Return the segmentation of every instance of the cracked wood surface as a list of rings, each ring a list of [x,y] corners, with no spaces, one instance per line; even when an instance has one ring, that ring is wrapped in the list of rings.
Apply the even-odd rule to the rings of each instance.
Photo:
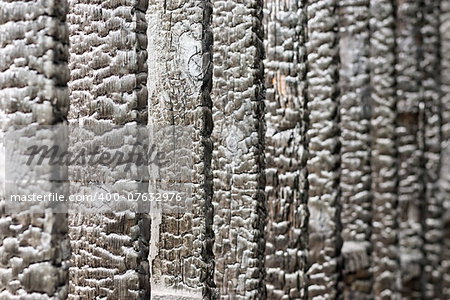
[[[9,130],[16,130],[15,135],[28,131],[28,145],[44,143],[50,146],[56,144],[57,140],[51,131],[39,126],[60,124],[66,117],[69,106],[67,83],[69,76],[67,65],[68,55],[68,33],[65,21],[68,7],[66,0],[59,3],[44,1],[13,1],[1,0],[0,5],[0,94],[1,149],[5,144],[3,133]],[[2,182],[0,224],[0,298],[6,300],[22,299],[27,300],[66,299],[68,291],[68,274],[70,251],[67,223],[67,214],[58,212],[54,204],[44,203],[28,204],[19,212],[8,212],[5,196],[4,182]],[[32,166],[17,185],[13,187],[16,194],[38,193],[43,194],[52,193],[67,194],[67,185],[54,183],[52,179],[52,173],[62,170],[49,164],[38,166]],[[2,170],[7,176],[12,170]]]
[[[214,228],[215,238],[214,251],[216,267],[214,277],[221,299],[265,299],[264,276],[264,251],[265,245],[264,232],[266,212],[264,190],[264,106],[263,29],[262,24],[263,8],[262,1],[246,0],[242,1],[213,1],[213,21],[212,26],[215,39],[213,61],[214,67],[212,96],[214,129],[211,137],[215,145],[212,157],[212,164],[214,179]]]
[[[140,0],[112,1],[69,0],[70,10],[68,21],[71,42],[69,67],[71,71],[70,91],[71,109],[69,115],[71,121],[87,131],[95,143],[109,147],[108,135],[96,134],[103,129],[116,125],[123,125],[146,124],[147,118],[147,51],[145,14],[148,2]],[[150,219],[146,214],[128,210],[105,213],[97,213],[93,210],[84,213],[77,211],[69,215],[72,256],[70,272],[70,292],[69,299],[148,299],[150,295],[148,252],[150,233]],[[107,186],[109,192],[117,192],[123,197],[128,192],[147,192],[146,182],[139,183],[130,179],[124,179],[122,175],[109,169],[111,167],[106,165],[92,171],[97,174],[98,184]],[[71,193],[95,193],[94,185],[86,186],[73,182],[71,186]],[[113,137],[121,144],[138,137],[130,130]],[[88,170],[82,170],[87,172],[86,176],[92,176]]]
[[[341,243],[339,217],[340,213],[339,202],[339,138],[338,134],[337,77],[338,56],[337,45],[337,25],[336,0],[309,0],[307,4],[307,30],[308,40],[306,44],[307,58],[307,73],[306,77],[309,118],[309,125],[307,133],[309,153],[307,165],[308,173],[309,191],[308,206],[309,212],[308,275],[308,299],[333,299],[340,296],[341,290],[339,276]]]
[[[147,13],[149,45],[148,49],[149,57],[149,121],[159,126],[178,125],[182,131],[184,126],[192,126],[192,149],[188,149],[192,156],[193,166],[191,177],[192,189],[192,208],[181,207],[167,211],[163,207],[152,213],[151,269],[152,299],[167,299],[186,295],[187,299],[216,299],[216,293],[213,279],[214,261],[212,250],[213,239],[212,224],[213,219],[211,158],[212,152],[211,132],[212,128],[212,106],[210,94],[212,83],[212,33],[210,28],[212,3],[208,1],[183,1],[175,3],[156,0],[151,0]]]
[[[266,0],[216,1],[110,0],[26,1],[0,0],[0,101],[1,135],[18,125],[58,124],[67,120],[84,128],[94,142],[108,144],[108,136],[92,134],[113,125],[192,126],[192,148],[174,150],[189,152],[192,157],[192,207],[166,211],[155,205],[151,216],[130,211],[95,214],[57,214],[52,207],[36,213],[37,206],[16,214],[5,213],[3,203],[0,218],[0,299],[7,299],[80,299],[150,299],[150,284],[153,299],[450,299],[450,150],[450,2],[446,0]],[[88,178],[90,171],[113,191],[153,191],[147,182],[127,180],[117,185],[123,174],[101,167],[95,170],[78,170]],[[67,185],[54,186],[48,182],[41,185],[18,185],[17,190],[69,192]],[[133,133],[121,130],[112,138],[116,143],[141,138]],[[41,176],[45,183],[53,169],[33,169],[26,177]],[[69,191],[89,193],[94,190],[74,181]],[[54,136],[33,134],[52,145]],[[81,146],[77,136],[73,137],[74,146]],[[69,35],[71,46],[68,79]],[[73,258],[69,269],[70,244]]]
[[[419,2],[414,0],[397,0],[396,5],[396,79],[397,87],[396,91],[397,101],[396,136],[399,162],[398,179],[398,247],[400,262],[400,296],[404,299],[423,299],[421,279],[423,273],[422,264],[424,257],[422,249],[423,245],[423,227],[424,191],[422,162],[423,148],[421,141],[423,130],[423,121],[421,117],[421,111],[423,103],[423,96],[420,84],[422,77],[419,62],[419,48],[421,44],[418,25]]]
[[[440,21],[440,1],[423,0],[422,5],[422,25],[420,29],[420,34],[422,38],[422,53],[420,59],[420,65],[423,76],[422,82],[424,102],[423,109],[424,131],[423,135],[424,159],[423,167],[425,171],[424,178],[425,199],[424,224],[424,279],[424,299],[442,299],[442,278],[443,274],[441,264],[443,247],[442,243],[443,235],[443,227],[442,216],[443,210],[442,201],[440,197],[438,184],[441,162],[441,114],[440,67],[440,35],[439,31]]]
[[[445,299],[450,297],[450,207],[450,172],[447,170],[450,170],[450,0],[441,0],[440,5],[440,38],[441,46],[440,50],[441,62],[441,120],[442,124],[441,131],[441,147],[442,151],[441,158],[441,165],[439,181],[439,193],[443,207],[443,223],[444,233],[442,247],[442,279],[443,283],[442,290],[442,297]]]
[[[307,156],[306,131],[307,125],[306,88],[305,81],[306,69],[305,62],[306,12],[305,1],[265,1],[265,12],[264,16],[266,57],[265,61],[266,87],[266,117],[267,130],[265,139],[266,145],[266,187],[268,218],[266,229],[266,286],[268,299],[303,299],[306,295],[306,269],[308,213],[306,205],[307,201],[306,160]]]
[[[392,0],[383,0],[370,3],[370,84],[372,89],[371,96],[371,155],[370,159],[371,167],[372,214],[371,227],[372,262],[373,284],[372,291],[374,299],[398,299],[398,288],[396,282],[399,270],[397,244],[397,192],[398,170],[395,128],[397,99],[396,94],[395,65],[395,12]]]
[[[341,217],[343,246],[342,247],[344,289],[343,294],[343,299],[371,299],[370,242],[371,199],[370,190],[371,171],[370,164],[370,149],[369,120],[370,116],[369,99],[369,0],[339,0],[338,4],[339,24],[339,88],[340,92],[339,99],[340,156],[341,170],[340,176],[341,202]]]

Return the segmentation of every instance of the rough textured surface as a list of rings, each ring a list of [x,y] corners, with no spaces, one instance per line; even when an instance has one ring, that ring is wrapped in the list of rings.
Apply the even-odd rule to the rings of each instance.
[[[307,30],[308,40],[306,45],[307,51],[307,90],[309,117],[310,125],[307,132],[309,141],[309,156],[307,164],[308,171],[309,191],[308,207],[310,215],[309,219],[308,294],[308,299],[333,299],[340,296],[339,277],[340,252],[341,246],[339,217],[340,215],[338,197],[339,199],[339,150],[337,98],[337,31],[336,0],[309,0],[307,10]]]
[[[399,226],[398,237],[400,261],[400,271],[401,297],[405,299],[423,299],[421,277],[423,273],[422,267],[424,258],[422,249],[423,245],[423,207],[424,199],[422,159],[423,151],[423,146],[421,142],[423,127],[423,121],[421,117],[421,110],[423,103],[423,99],[420,85],[421,75],[419,63],[419,53],[420,39],[418,21],[419,23],[419,8],[418,1],[412,0],[402,1],[397,1],[396,54],[397,108],[396,129],[399,165],[398,200],[398,214]]]
[[[339,80],[340,95],[339,99],[341,172],[340,176],[341,202],[341,219],[342,229],[341,236],[343,240],[342,252],[343,262],[344,299],[371,299],[370,248],[370,224],[371,216],[370,171],[369,98],[369,0],[342,0],[338,2],[339,24],[339,51],[340,55]]]
[[[394,8],[391,0],[370,1],[370,82],[372,90],[371,97],[371,172],[372,208],[371,237],[372,251],[373,295],[375,299],[398,299],[398,289],[396,283],[399,268],[398,261],[397,238],[397,154],[395,128],[396,115],[395,74],[395,55]]]
[[[0,294],[1,300],[98,299],[150,299],[174,299],[450,299],[450,0],[265,0],[183,0],[177,1],[149,0],[0,0],[0,200]],[[61,169],[31,166],[26,174],[12,168],[4,151],[8,129],[27,134],[24,143],[56,144],[56,136],[39,129],[37,125],[64,124],[67,117],[88,140],[76,134],[70,136],[70,147],[101,144],[107,150],[122,150],[143,138],[136,126],[151,123],[159,134],[164,127],[176,125],[175,136],[188,132],[191,144],[180,144],[164,135],[159,146],[175,159],[164,174],[182,174],[191,189],[183,203],[151,204],[151,215],[133,211],[133,205],[123,202],[111,213],[80,212],[70,215],[56,212],[56,204],[23,205],[24,210],[16,214],[8,212],[7,189],[27,193],[55,192],[91,194],[100,190],[119,193],[124,201],[128,192],[154,192],[158,178],[137,180],[135,176],[149,175],[150,167],[138,167],[127,174],[110,166],[72,166]],[[69,174],[70,186],[52,181],[52,174]],[[17,184],[4,183],[14,173],[23,176]],[[69,70],[67,66],[69,34],[71,40]],[[74,252],[69,270],[70,247]],[[13,148],[20,155],[25,147]],[[186,159],[189,167],[178,163]],[[39,177],[40,183],[28,183]]]
[[[442,245],[443,254],[442,255],[442,279],[443,281],[442,296],[444,300],[450,298],[450,171],[450,83],[450,0],[441,0],[441,8],[440,21],[441,47],[440,51],[441,59],[441,87],[442,91],[441,106],[442,127],[441,128],[442,138],[441,147],[442,151],[441,156],[441,165],[439,183],[439,193],[442,200],[444,209],[443,219],[444,237]]]
[[[213,61],[214,65],[212,101],[214,128],[212,137],[215,144],[212,162],[214,178],[214,204],[215,208],[214,225],[215,238],[214,253],[216,259],[215,280],[218,287],[221,299],[265,299],[264,276],[264,252],[265,244],[264,235],[265,211],[264,180],[264,106],[263,31],[262,23],[263,9],[262,1],[245,0],[243,1],[214,1],[213,30],[215,40]]]
[[[67,63],[68,55],[68,36],[65,22],[68,5],[66,1],[61,1],[57,4],[49,1],[10,1],[2,0],[0,4],[0,132],[0,148],[4,147],[3,134],[6,130],[25,128],[32,137],[28,141],[33,145],[33,138],[45,141],[48,146],[55,142],[54,137],[44,130],[39,129],[37,125],[52,125],[60,122],[66,117],[69,104],[67,87],[68,75]],[[0,299],[9,300],[23,299],[28,300],[66,299],[68,291],[68,272],[70,249],[67,233],[67,213],[55,213],[54,206],[42,203],[28,206],[20,213],[14,214],[6,213],[7,203],[5,203],[4,182],[1,182],[0,244]],[[50,166],[32,168],[23,181],[29,184],[15,186],[15,192],[27,194],[34,193],[43,195],[51,192],[66,193],[66,185],[56,186],[51,180],[51,174],[55,169]],[[34,184],[25,180],[39,178],[39,184]],[[1,169],[6,177],[11,170]]]
[[[307,118],[305,91],[305,77],[306,73],[305,62],[305,34],[306,18],[305,1],[265,1],[265,13],[264,17],[266,58],[265,62],[266,84],[266,121],[267,125],[266,138],[266,188],[268,216],[266,231],[266,286],[268,299],[303,299],[306,294],[307,210],[306,204],[307,198],[306,166],[307,150],[306,136]]]
[[[438,192],[438,182],[440,170],[441,138],[441,121],[440,88],[439,84],[440,80],[440,48],[439,19],[440,1],[434,1],[424,0],[421,7],[422,15],[422,25],[420,29],[422,40],[422,56],[420,59],[423,76],[422,80],[424,103],[423,121],[424,129],[423,141],[424,151],[424,166],[425,202],[426,208],[424,212],[424,251],[425,259],[423,287],[425,289],[423,297],[426,299],[442,299],[442,277],[443,275],[441,266],[443,230],[442,217],[443,208],[441,199]]]
[[[213,279],[214,262],[212,251],[213,236],[212,227],[213,216],[212,197],[212,178],[211,165],[212,145],[210,137],[212,129],[212,107],[210,95],[212,83],[212,33],[210,29],[211,17],[211,3],[207,1],[187,1],[171,2],[151,0],[147,13],[149,45],[148,49],[149,57],[149,121],[160,126],[193,126],[192,138],[193,144],[191,148],[193,164],[191,183],[193,184],[192,195],[192,209],[187,210],[182,207],[174,211],[161,210],[153,213],[152,232],[151,253],[152,299],[181,299],[182,295],[191,295],[192,299],[214,299],[216,294]]]
[[[147,43],[146,32],[145,12],[148,5],[147,1],[137,0],[108,1],[70,0],[70,13],[68,19],[71,45],[70,52],[70,58],[71,80],[69,86],[71,94],[71,103],[73,107],[68,115],[72,119],[79,119],[89,117],[100,120],[107,120],[119,125],[134,121],[145,124],[147,120],[147,100],[146,47]]]
[[[110,1],[70,0],[70,13],[68,18],[71,45],[69,66],[71,71],[70,96],[72,106],[69,114],[71,122],[77,122],[92,132],[112,125],[145,124],[147,120],[147,76],[146,31],[145,12],[147,8],[146,1],[131,0],[127,1]],[[150,221],[147,215],[129,211],[106,214],[85,214],[77,213],[69,216],[71,244],[73,253],[70,271],[71,282],[69,299],[149,299],[150,293],[149,285],[148,246],[150,235]],[[105,165],[105,169],[96,170],[104,175],[102,184],[113,185],[123,178],[119,173],[113,177]],[[136,182],[129,180],[118,189],[119,193],[147,191],[135,189]],[[74,184],[71,192],[80,192]],[[116,137],[125,140],[126,136]]]

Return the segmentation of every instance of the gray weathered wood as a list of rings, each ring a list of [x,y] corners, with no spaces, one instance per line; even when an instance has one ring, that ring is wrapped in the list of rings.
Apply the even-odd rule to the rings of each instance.
[[[69,0],[70,12],[68,19],[71,45],[70,68],[71,72],[70,97],[72,105],[69,115],[70,121],[86,128],[93,136],[93,142],[107,146],[107,140],[102,141],[102,137],[94,134],[109,126],[129,124],[131,129],[137,124],[147,124],[147,76],[146,29],[145,14],[148,1],[133,0],[127,1],[107,1]],[[113,211],[107,214],[93,212],[69,214],[71,244],[73,252],[70,271],[70,292],[69,299],[150,299],[148,252],[150,233],[150,220],[146,214],[131,210],[126,211]],[[110,172],[110,166],[99,166],[94,172],[105,181],[98,183],[113,187],[107,192],[118,192],[123,196],[128,192],[143,192],[147,189],[136,190],[135,186],[145,186],[145,182],[139,183],[127,178],[125,174]],[[82,188],[73,181],[71,188],[72,193],[82,192]],[[86,186],[88,194],[94,192],[93,187]],[[120,136],[116,138],[123,141],[127,136]],[[83,178],[89,182],[94,177]],[[127,182],[115,186],[121,180]]]
[[[215,280],[218,287],[221,299],[265,299],[264,276],[264,250],[265,246],[264,231],[266,212],[264,190],[265,181],[264,170],[264,83],[263,54],[262,1],[246,0],[242,1],[213,1],[214,64],[212,97],[214,129],[212,135],[214,146],[212,162],[214,178],[214,221],[215,243],[214,247],[215,263]]]
[[[306,107],[305,60],[306,56],[305,42],[306,16],[305,1],[291,0],[287,1],[265,1],[265,13],[264,20],[266,57],[265,61],[266,85],[266,120],[267,126],[266,139],[266,192],[268,211],[268,223],[266,229],[266,286],[268,299],[303,299],[306,295],[306,267],[308,214],[307,209],[307,175],[306,168],[307,150],[306,133],[308,116]]]
[[[422,249],[423,245],[423,227],[424,189],[422,177],[423,173],[422,165],[423,147],[421,140],[423,126],[420,114],[423,100],[420,84],[422,77],[419,64],[419,49],[420,45],[419,26],[419,2],[414,0],[396,0],[396,60],[397,104],[396,132],[397,138],[399,166],[398,199],[398,214],[399,226],[398,237],[400,261],[400,271],[401,297],[405,299],[422,299],[422,290],[421,277],[423,273],[422,267],[424,257]]]
[[[341,169],[340,178],[341,200],[341,217],[343,246],[342,247],[343,267],[342,267],[344,286],[343,299],[371,299],[370,242],[371,198],[370,189],[371,171],[369,163],[370,159],[369,108],[369,0],[339,0],[338,4],[339,22],[339,87],[340,91],[339,100],[339,122],[341,147],[340,151]]]
[[[371,96],[371,187],[373,198],[371,227],[372,263],[373,283],[372,290],[374,299],[398,299],[397,279],[399,270],[397,240],[397,167],[397,154],[395,129],[396,113],[395,56],[395,12],[392,0],[370,1],[370,84],[372,89]]]
[[[157,127],[171,126],[176,125],[179,130],[184,130],[184,126],[192,126],[192,149],[188,149],[192,156],[192,208],[185,209],[152,211],[152,236],[150,257],[152,278],[152,299],[215,299],[216,293],[213,279],[214,263],[212,249],[213,240],[212,225],[213,220],[211,159],[212,153],[211,133],[212,129],[212,107],[210,95],[212,83],[212,33],[210,27],[212,2],[203,0],[174,2],[151,0],[147,13],[149,45],[148,49],[149,57],[149,120]]]
[[[443,206],[443,220],[444,235],[442,245],[442,282],[443,280],[442,295],[443,299],[450,299],[450,171],[450,82],[450,0],[442,0],[440,7],[440,37],[441,46],[440,50],[441,60],[441,88],[442,92],[441,105],[441,115],[442,119],[441,134],[441,165],[439,183],[439,192]]]
[[[340,214],[339,206],[339,152],[337,92],[337,25],[336,0],[309,0],[307,4],[307,34],[308,38],[306,46],[307,50],[307,93],[309,116],[308,138],[309,157],[307,161],[309,189],[308,207],[310,215],[309,219],[308,288],[308,299],[333,299],[340,296],[340,289],[339,276],[341,243],[339,218]]]
[[[38,125],[60,125],[66,117],[69,106],[67,83],[69,76],[67,65],[68,55],[68,38],[66,22],[67,1],[17,1],[1,0],[0,6],[0,149],[5,145],[3,133],[7,131],[19,132],[21,127],[29,132],[25,140],[31,145],[39,145],[43,140],[47,146],[59,145],[51,130],[46,130]],[[58,212],[55,205],[51,203],[27,203],[20,212],[8,212],[8,204],[5,200],[5,184],[1,181],[0,210],[0,299],[8,300],[23,299],[31,300],[66,299],[68,291],[68,275],[70,248],[68,237],[67,214],[62,211]],[[65,171],[64,167],[45,164],[28,168],[30,173],[24,174],[23,183],[7,182],[8,188],[14,189],[14,193],[29,195],[46,195],[50,193],[58,193],[67,197],[67,185],[63,183],[56,183],[51,179],[54,172]],[[9,180],[9,174],[16,170],[2,169],[2,179]],[[14,167],[5,163],[10,157],[3,157],[2,167]]]
[[[442,216],[443,211],[442,200],[438,192],[438,182],[440,170],[441,144],[441,126],[440,59],[440,35],[439,31],[440,19],[440,0],[436,1],[424,0],[422,4],[422,24],[420,28],[420,32],[422,39],[422,53],[420,59],[423,76],[422,80],[424,103],[423,121],[424,129],[423,141],[424,151],[424,173],[425,202],[426,208],[424,212],[424,253],[425,257],[424,276],[424,293],[423,297],[426,299],[442,299],[442,266],[441,268],[443,231]]]

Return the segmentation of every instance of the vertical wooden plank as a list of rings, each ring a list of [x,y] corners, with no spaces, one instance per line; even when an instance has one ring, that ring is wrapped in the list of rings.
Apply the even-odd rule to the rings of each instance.
[[[243,0],[245,1],[214,1],[213,11],[214,55],[213,90],[212,95],[214,128],[212,136],[215,145],[212,160],[214,179],[214,203],[215,209],[214,224],[215,240],[214,253],[216,261],[215,276],[221,299],[265,299],[264,276],[264,251],[265,245],[264,232],[266,212],[264,190],[265,183],[264,166],[264,106],[263,29],[262,25],[263,7],[262,1]]]
[[[398,169],[395,127],[397,106],[396,105],[395,56],[395,12],[392,0],[370,1],[370,68],[371,100],[371,156],[372,180],[371,187],[373,195],[372,210],[372,228],[371,241],[372,247],[373,293],[374,299],[398,299],[398,288],[396,283],[398,276],[397,220],[397,167]]]
[[[423,74],[422,84],[423,88],[424,106],[423,118],[424,122],[424,133],[423,137],[424,153],[424,169],[425,199],[426,203],[424,229],[424,251],[425,259],[424,274],[425,290],[424,299],[442,299],[442,270],[441,266],[443,229],[442,218],[443,209],[441,200],[438,193],[438,182],[440,170],[441,144],[441,115],[440,70],[440,35],[439,31],[440,21],[440,1],[434,1],[424,0],[421,7],[423,24],[420,28],[422,40],[422,53],[420,61],[421,70]]]
[[[407,299],[421,299],[423,295],[421,282],[423,254],[423,215],[424,201],[422,177],[423,173],[422,166],[423,148],[420,140],[422,127],[420,115],[423,102],[420,84],[421,80],[421,75],[419,63],[419,47],[420,43],[419,26],[419,2],[414,0],[397,0],[396,5],[396,22],[396,58],[397,104],[396,132],[397,138],[399,166],[398,200],[399,238],[401,297]]]
[[[304,299],[306,295],[306,266],[308,217],[307,206],[307,172],[306,168],[307,150],[306,133],[308,116],[306,106],[306,68],[305,64],[306,54],[305,44],[306,18],[305,1],[284,0],[265,1],[265,17],[264,15],[266,57],[265,62],[266,84],[266,121],[267,125],[266,138],[266,189],[268,212],[268,223],[266,229],[266,286],[268,299]]]
[[[446,0],[442,0],[440,6],[440,23],[441,45],[440,49],[441,61],[441,90],[442,94],[441,103],[441,115],[442,119],[441,134],[441,147],[442,151],[441,156],[441,165],[439,183],[439,193],[443,203],[443,223],[444,233],[442,245],[443,254],[442,255],[442,266],[443,284],[442,295],[443,299],[450,298],[450,171],[450,83],[450,1]]]
[[[147,124],[147,74],[146,29],[145,14],[148,2],[139,0],[116,1],[69,0],[70,12],[68,19],[71,45],[70,50],[71,55],[69,66],[71,71],[70,98],[72,105],[69,116],[71,122],[87,131],[92,138],[93,145],[109,147],[111,138],[103,134],[105,128],[123,128],[128,125],[129,130],[118,130],[111,139],[116,139],[121,146],[128,140],[134,140],[137,126]],[[70,292],[69,299],[150,299],[148,255],[150,232],[150,221],[147,214],[132,209],[118,210],[114,209],[109,213],[98,213],[93,209],[86,212],[76,212],[69,215],[71,244],[73,252],[70,271]],[[107,193],[118,193],[122,198],[128,193],[147,192],[146,182],[138,182],[124,173],[112,171],[110,165],[97,165],[93,171],[85,167],[86,177],[80,179],[95,183],[84,187],[73,181],[71,189],[74,194],[87,189],[87,194],[95,194],[95,184],[108,186]]]
[[[48,146],[59,145],[49,126],[45,129],[42,125],[61,125],[66,118],[69,105],[67,84],[69,77],[67,65],[68,55],[68,40],[66,18],[68,6],[66,1],[15,1],[1,0],[0,6],[0,147],[2,154],[10,155],[4,147],[11,137],[23,137],[17,146],[34,145],[39,147],[43,141]],[[17,162],[8,162],[12,158],[2,156],[0,206],[1,204],[0,223],[0,258],[0,298],[5,300],[20,299],[66,299],[68,291],[68,272],[70,253],[70,247],[68,238],[67,213],[58,210],[53,202],[29,202],[20,207],[21,211],[10,210],[12,203],[8,203],[6,190],[18,195],[46,195],[53,193],[67,197],[67,185],[60,176],[61,183],[55,182],[52,176],[55,172],[65,172],[67,168],[47,164],[30,166],[19,182],[11,182],[10,174],[18,170],[7,169],[13,168]],[[27,136],[21,136],[22,131],[27,131]]]
[[[309,0],[307,4],[307,34],[308,38],[306,46],[307,52],[307,94],[310,125],[308,129],[309,151],[310,155],[307,161],[309,189],[308,207],[310,215],[309,219],[308,294],[309,299],[340,298],[340,280],[339,276],[341,243],[339,218],[340,214],[339,201],[339,143],[337,93],[337,57],[337,25],[336,0]]]
[[[339,86],[340,90],[339,103],[340,151],[341,167],[340,182],[342,211],[341,216],[343,245],[342,250],[343,263],[344,299],[371,299],[371,280],[370,237],[371,205],[370,182],[371,181],[369,120],[370,116],[369,97],[369,0],[350,1],[346,0],[340,0],[338,4],[339,20],[339,56],[340,60],[339,73]]]
[[[211,2],[202,0],[174,2],[151,0],[147,12],[148,28],[149,78],[148,82],[149,94],[149,121],[158,127],[178,126],[179,131],[190,125],[193,129],[192,138],[193,146],[187,150],[192,154],[192,208],[185,210],[169,211],[163,210],[152,212],[152,240],[151,245],[152,299],[215,299],[216,293],[213,279],[214,261],[212,250],[213,237],[212,226],[213,217],[211,160],[212,152],[211,134],[213,125],[212,120],[211,88],[212,84],[212,61]]]

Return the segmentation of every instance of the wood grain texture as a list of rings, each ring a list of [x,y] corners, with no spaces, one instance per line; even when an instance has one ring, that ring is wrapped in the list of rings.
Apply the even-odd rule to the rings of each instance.
[[[266,211],[264,189],[265,184],[264,165],[264,138],[265,134],[264,115],[264,106],[263,29],[262,25],[263,9],[262,1],[246,0],[242,1],[213,1],[213,32],[215,41],[213,61],[214,65],[212,97],[214,129],[211,137],[215,145],[212,158],[212,165],[214,177],[214,223],[215,243],[214,247],[215,263],[215,279],[221,299],[265,299],[264,275],[264,251],[265,245],[264,232]]]
[[[450,170],[450,1],[446,0],[442,0],[440,4],[440,34],[441,48],[440,46],[441,66],[441,116],[442,120],[441,133],[441,165],[439,181],[439,193],[443,203],[443,214],[442,218],[444,231],[442,246],[442,282],[443,280],[442,295],[443,299],[450,298],[450,208],[450,172],[447,170]]]
[[[0,146],[3,152],[6,141],[5,131],[12,130],[19,136],[22,129],[28,131],[28,136],[21,136],[30,145],[56,145],[57,141],[51,131],[39,126],[60,124],[67,116],[69,105],[67,84],[69,77],[67,65],[68,55],[68,31],[65,23],[68,6],[66,1],[61,1],[57,4],[51,1],[15,1],[1,0],[0,5]],[[54,204],[42,202],[26,204],[20,212],[9,212],[5,196],[5,182],[1,182],[0,207],[0,299],[8,300],[23,299],[29,300],[66,299],[68,291],[68,273],[70,253],[66,213],[58,213]],[[67,184],[56,184],[52,179],[52,173],[65,170],[49,164],[38,166],[32,166],[17,185],[13,186],[14,193],[44,195],[51,193],[67,194]],[[2,179],[8,179],[9,173],[16,170],[4,169],[6,157],[2,156]],[[14,184],[6,181],[7,186]]]
[[[141,139],[136,126],[151,124],[156,131],[173,126],[176,137],[189,132],[190,144],[165,149],[176,144],[166,135],[161,145],[174,160],[166,174],[188,173],[190,190],[184,203],[151,203],[150,213],[132,210],[132,205],[107,213],[88,212],[56,213],[56,205],[38,204],[13,214],[7,211],[8,184],[0,183],[0,299],[10,300],[237,299],[368,299],[450,299],[450,0],[61,0],[0,0],[0,158],[8,129],[29,128],[25,142],[56,143],[56,136],[40,131],[38,125],[72,124],[82,129],[88,140],[74,134],[69,140],[74,148],[98,144],[112,151],[125,149],[129,143]],[[32,168],[14,188],[25,192],[94,193],[99,188],[120,193],[123,201],[130,192],[155,192],[154,182],[126,177],[149,173],[149,166],[136,168],[128,174],[105,165],[56,169],[52,167]],[[70,184],[56,184],[50,175],[57,173],[79,176]],[[1,168],[11,161],[0,159],[0,181],[8,179],[13,170]],[[110,135],[104,133],[115,126],[123,128]],[[188,167],[177,163],[183,159],[192,163]],[[38,179],[43,183],[28,184],[27,180]]]
[[[397,105],[395,71],[395,14],[393,1],[389,0],[370,2],[370,84],[372,89],[371,96],[371,170],[371,188],[373,197],[372,204],[371,238],[372,250],[372,261],[373,283],[372,290],[374,299],[397,299],[399,295],[397,283],[399,267],[397,241],[397,193],[398,171],[396,139],[395,128]]]
[[[423,175],[423,146],[421,140],[423,132],[423,124],[421,114],[423,103],[423,96],[420,84],[422,77],[419,61],[419,49],[421,42],[419,27],[419,1],[407,1],[396,1],[396,63],[397,101],[396,136],[398,149],[399,169],[398,174],[399,178],[398,189],[398,215],[399,225],[398,238],[400,258],[400,270],[401,298],[406,299],[423,299],[423,285],[421,284],[422,268],[424,258],[423,247],[424,192]]]
[[[212,146],[211,138],[212,126],[212,106],[210,94],[212,85],[212,62],[211,1],[191,1],[171,2],[151,0],[147,13],[149,46],[149,78],[148,82],[149,96],[149,121],[160,127],[176,125],[181,130],[186,126],[192,126],[192,148],[187,150],[192,154],[193,165],[191,182],[192,186],[192,208],[187,210],[182,207],[168,211],[162,209],[152,214],[154,235],[151,243],[152,299],[216,299],[216,292],[213,277],[214,268],[212,223],[213,219],[212,192],[212,173],[211,168]]]
[[[108,147],[108,138],[98,133],[104,129],[114,125],[124,126],[128,124],[131,131],[138,124],[147,124],[147,51],[145,12],[148,2],[139,0],[110,1],[69,0],[70,10],[68,19],[71,45],[69,66],[71,72],[70,91],[71,109],[69,115],[70,121],[84,127],[93,137],[93,142]],[[69,216],[71,244],[73,252],[70,271],[70,292],[69,299],[149,299],[150,293],[148,257],[150,233],[150,219],[146,214],[131,210],[119,211],[114,210],[109,213],[97,213],[93,211],[86,213],[74,213]],[[145,182],[127,179],[126,175],[111,171],[109,165],[102,165],[92,172],[98,173],[99,184],[112,187],[108,192],[118,192],[123,196],[128,192],[146,192],[148,188]],[[71,188],[72,193],[85,191],[89,194],[94,192],[93,186],[81,187],[74,182]],[[136,138],[133,134],[126,132],[114,137],[123,144],[125,140]]]
[[[339,137],[337,95],[338,90],[337,86],[338,78],[337,68],[338,64],[336,0],[309,0],[307,4],[307,34],[308,38],[306,46],[307,52],[307,93],[309,116],[308,139],[309,157],[307,161],[309,189],[308,207],[310,215],[309,221],[308,288],[308,299],[334,299],[340,297],[341,288],[339,272],[340,264],[340,251],[342,244],[340,235],[339,172]]]
[[[307,172],[306,168],[307,150],[306,132],[308,116],[306,100],[306,67],[305,63],[306,55],[305,41],[306,33],[306,14],[305,1],[265,1],[265,13],[264,17],[266,57],[265,61],[266,87],[266,120],[267,128],[265,140],[266,144],[266,192],[268,212],[268,223],[266,229],[266,286],[268,299],[304,299],[306,295],[306,268],[308,216],[307,206]]]
[[[424,254],[425,258],[424,273],[424,293],[423,297],[426,299],[442,299],[442,266],[441,268],[443,230],[442,215],[443,211],[442,200],[439,194],[439,188],[438,183],[440,170],[441,148],[441,98],[440,79],[441,75],[440,70],[440,35],[439,31],[440,21],[440,1],[431,1],[425,0],[421,3],[422,19],[422,25],[420,29],[420,33],[422,40],[422,52],[420,60],[420,65],[423,76],[422,80],[424,103],[423,121],[424,131],[423,137],[424,157],[424,176],[425,202],[426,208],[424,214]]]
[[[341,201],[341,217],[343,246],[342,247],[343,267],[342,271],[344,284],[343,299],[371,299],[371,279],[370,241],[371,201],[370,184],[371,180],[369,120],[370,116],[369,98],[370,94],[369,77],[369,1],[365,0],[353,1],[342,0],[338,2],[339,26],[339,88],[340,92],[339,101],[340,152],[341,170],[340,177]]]

